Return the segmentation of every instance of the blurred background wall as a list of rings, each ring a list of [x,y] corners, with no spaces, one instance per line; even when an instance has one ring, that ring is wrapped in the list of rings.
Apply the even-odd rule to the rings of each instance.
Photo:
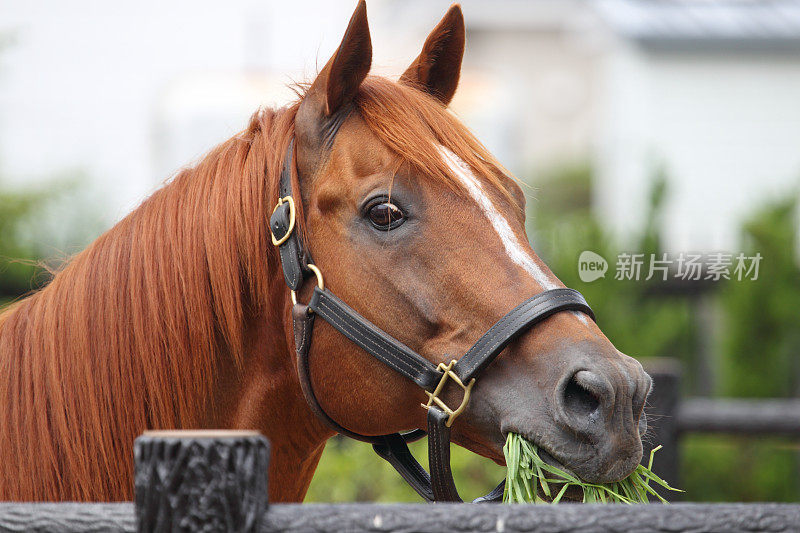
[[[593,205],[614,229],[623,233],[642,223],[646,176],[659,164],[675,175],[672,194],[665,208],[668,246],[686,249],[728,248],[733,242],[735,217],[756,199],[782,191],[795,177],[800,163],[800,104],[800,6],[795,2],[721,2],[518,0],[464,1],[469,36],[462,84],[453,108],[510,169],[525,177],[568,160],[592,161],[598,173]],[[30,182],[70,168],[83,170],[105,198],[102,214],[116,221],[179,167],[195,160],[214,144],[238,131],[258,105],[281,105],[293,97],[286,84],[310,78],[336,47],[352,6],[350,1],[145,1],[133,3],[33,1],[1,1],[0,33],[7,44],[0,59],[0,158],[9,182]],[[398,75],[416,54],[423,38],[447,7],[448,1],[412,0],[376,0],[369,3],[377,72]]]
[[[797,396],[800,392],[800,305],[797,200],[800,171],[800,2],[792,0],[463,0],[468,36],[461,84],[452,109],[529,188],[529,230],[534,246],[563,281],[587,294],[611,340],[630,355],[675,357],[687,368],[686,394],[739,396]],[[131,210],[178,169],[199,159],[210,147],[241,130],[258,106],[280,106],[294,98],[290,83],[311,79],[339,43],[355,1],[149,0],[127,3],[80,0],[0,0],[0,269],[0,298],[10,299],[48,280],[36,261],[66,258]],[[685,443],[683,484],[692,499],[800,499],[797,443],[699,436]],[[759,282],[663,286],[605,278],[588,285],[577,277],[577,254],[590,248],[613,263],[619,251],[765,253]],[[368,4],[374,49],[373,72],[397,77],[417,54],[425,37],[450,5],[446,0],[370,0]],[[358,444],[333,441],[311,490],[310,499],[413,499],[408,491]],[[478,492],[503,472],[461,453],[455,468]],[[379,484],[363,475],[367,463],[382,473]],[[744,475],[740,467],[743,456],[754,458]]]

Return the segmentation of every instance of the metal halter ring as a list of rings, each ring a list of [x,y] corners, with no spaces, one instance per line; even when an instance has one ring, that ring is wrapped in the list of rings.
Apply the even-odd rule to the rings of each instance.
[[[454,358],[449,364],[441,363],[438,365],[437,370],[444,371],[443,375],[435,389],[432,393],[425,391],[429,398],[427,404],[420,404],[426,409],[430,409],[434,403],[449,415],[446,424],[447,427],[451,427],[456,417],[460,415],[464,410],[469,401],[470,397],[471,389],[475,382],[475,378],[472,378],[466,386],[457,375],[452,370],[457,361]],[[463,389],[464,395],[460,405],[455,410],[451,410],[438,396],[441,392],[446,384],[448,378],[451,378],[457,385]]]
[[[306,266],[315,274],[317,281],[317,285],[320,290],[324,290],[324,282],[322,274],[318,267],[315,265],[310,263]],[[291,290],[291,299],[293,304],[295,305],[297,304],[296,293],[294,290]],[[308,310],[311,312],[311,309]]]
[[[290,237],[295,226],[296,214],[295,205],[292,196],[287,196],[279,199],[277,204],[273,210],[273,214],[285,201],[289,204],[289,214],[290,220],[288,229],[283,237],[277,240],[272,230],[271,233],[272,245],[279,246],[285,242]]]

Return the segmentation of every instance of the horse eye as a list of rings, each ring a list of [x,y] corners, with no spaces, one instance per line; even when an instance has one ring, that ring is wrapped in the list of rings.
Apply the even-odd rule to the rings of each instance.
[[[382,202],[371,207],[368,212],[368,216],[371,222],[377,229],[388,230],[394,229],[402,224],[405,220],[405,216],[401,209],[392,203],[386,202]]]

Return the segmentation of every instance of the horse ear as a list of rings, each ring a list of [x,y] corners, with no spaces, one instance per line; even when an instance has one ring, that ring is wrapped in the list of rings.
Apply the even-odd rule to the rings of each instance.
[[[341,43],[332,57],[316,78],[309,90],[309,94],[324,96],[324,104],[321,108],[326,116],[330,116],[354,98],[360,85],[370,70],[372,58],[372,48],[367,16],[365,0],[360,0],[351,18]]]
[[[458,84],[465,45],[465,28],[463,14],[458,4],[453,4],[443,18],[426,39],[421,53],[400,78],[400,82],[409,85],[414,86],[434,96],[446,105],[452,100]]]

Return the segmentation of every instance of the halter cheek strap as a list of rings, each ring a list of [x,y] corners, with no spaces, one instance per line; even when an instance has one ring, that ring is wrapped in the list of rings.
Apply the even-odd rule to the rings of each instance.
[[[311,410],[334,431],[354,439],[372,443],[376,453],[388,461],[425,501],[462,501],[455,486],[450,466],[450,427],[467,406],[476,377],[499,355],[506,346],[535,325],[555,313],[568,310],[582,312],[594,319],[594,314],[580,293],[568,288],[551,289],[533,296],[512,310],[491,327],[460,359],[435,365],[373,324],[325,288],[322,273],[312,262],[298,235],[298,223],[291,183],[293,140],[289,145],[280,178],[280,197],[270,220],[273,244],[278,245],[285,280],[291,292],[294,304],[292,312],[298,371],[301,387]],[[430,475],[412,455],[406,444],[425,436],[426,432],[418,429],[408,433],[373,436],[360,435],[345,428],[332,419],[322,408],[313,390],[308,359],[316,315],[369,354],[419,386],[427,393],[428,401],[421,406],[427,410]],[[295,293],[312,274],[316,277],[317,285],[308,304],[296,303]],[[461,388],[463,396],[459,406],[448,406],[439,395],[451,384]],[[502,500],[504,480],[490,493],[474,502],[493,502]]]

